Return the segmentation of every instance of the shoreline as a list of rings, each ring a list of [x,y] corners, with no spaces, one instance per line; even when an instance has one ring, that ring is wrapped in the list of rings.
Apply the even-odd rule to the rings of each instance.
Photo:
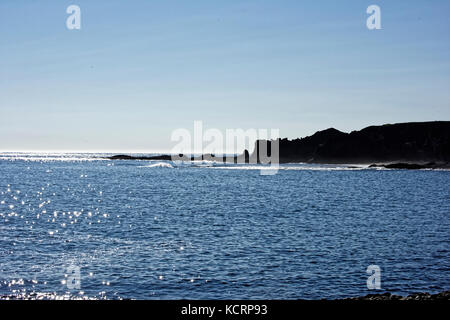
[[[312,161],[307,162],[297,161],[293,159],[280,159],[279,164],[292,164],[299,163],[314,164],[337,165],[346,165],[350,168],[354,165],[367,165],[367,168],[405,169],[409,170],[432,169],[450,169],[450,163],[446,162],[432,162],[419,161],[415,162],[405,161],[392,161],[386,162],[368,161],[360,162],[353,160],[342,162],[331,161],[327,162],[322,161],[318,162]],[[212,161],[233,164],[263,164],[259,161],[250,161],[248,153],[244,153],[241,155],[227,156],[216,156],[211,154],[207,154],[198,156],[172,155],[167,154],[154,156],[134,156],[122,154],[107,157],[104,159],[113,160],[153,161],[184,161],[188,162],[199,161]]]
[[[349,298],[339,299],[333,301],[363,300],[368,301],[450,301],[450,291],[443,291],[435,294],[426,293],[428,292],[423,292],[413,293],[406,296],[395,295],[388,292],[380,294],[369,294],[365,296]]]
[[[352,297],[336,299],[321,299],[307,300],[303,299],[293,300],[291,301],[317,301],[334,302],[357,301],[450,301],[450,291],[442,291],[438,293],[432,294],[425,292],[414,293],[404,296],[392,294],[388,292],[377,294],[367,294],[366,296]],[[91,300],[112,300],[105,297],[71,296],[66,294],[58,295],[55,293],[37,293],[33,292],[28,294],[8,295],[0,295],[0,301],[13,300]],[[121,300],[135,300],[132,298],[118,298]],[[213,299],[212,301],[222,301]],[[176,299],[171,301],[177,301]]]

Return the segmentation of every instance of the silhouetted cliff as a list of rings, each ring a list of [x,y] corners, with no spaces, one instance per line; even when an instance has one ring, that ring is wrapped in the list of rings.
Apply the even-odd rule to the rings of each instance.
[[[358,131],[347,133],[342,132],[333,128],[317,132],[313,135],[300,139],[291,140],[285,139],[279,140],[280,162],[341,163],[362,163],[403,161],[404,162],[450,162],[450,121],[436,121],[434,122],[424,122],[389,124],[378,126],[371,126]],[[264,140],[256,141],[256,147],[251,156],[255,157],[259,146],[263,143],[267,143],[270,151],[270,143]]]

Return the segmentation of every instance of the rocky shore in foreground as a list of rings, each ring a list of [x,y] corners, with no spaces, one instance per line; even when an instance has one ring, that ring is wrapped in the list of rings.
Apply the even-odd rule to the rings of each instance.
[[[411,294],[407,296],[394,295],[388,292],[381,294],[369,294],[365,296],[352,298],[342,299],[345,300],[362,300],[387,301],[385,300],[393,301],[397,300],[406,301],[450,301],[450,291],[444,291],[436,294],[424,293],[417,293]]]
[[[331,301],[450,301],[450,291],[444,291],[436,294],[424,293],[414,293],[407,296],[394,295],[388,292],[381,294],[369,294],[365,296],[348,298],[333,300]],[[0,300],[97,300],[99,299],[104,300],[108,298],[104,296],[100,297],[76,296],[72,296],[67,294],[63,295],[59,295],[55,293],[31,293],[27,294],[23,293],[12,295],[0,295]],[[324,299],[321,301],[329,301],[331,300]]]

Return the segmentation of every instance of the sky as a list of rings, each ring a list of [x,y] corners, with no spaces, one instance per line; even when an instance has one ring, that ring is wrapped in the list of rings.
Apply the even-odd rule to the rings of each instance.
[[[49,1],[1,0],[0,8],[0,151],[86,151],[161,152],[170,150],[175,143],[170,140],[173,131],[182,127],[193,131],[194,120],[202,121],[205,128],[279,129],[280,137],[297,138],[331,127],[347,132],[371,125],[416,121],[450,120],[450,1],[309,0],[305,1],[263,0],[196,0],[188,1],[158,0],[95,0]],[[381,30],[368,30],[366,8],[373,3],[381,8]],[[78,5],[81,10],[81,30],[69,30],[66,26],[68,5]]]

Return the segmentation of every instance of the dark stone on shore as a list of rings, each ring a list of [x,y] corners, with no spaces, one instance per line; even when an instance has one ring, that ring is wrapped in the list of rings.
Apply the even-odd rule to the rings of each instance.
[[[407,296],[393,295],[388,292],[380,294],[369,294],[365,296],[349,298],[334,300],[335,301],[450,301],[450,291],[444,291],[436,294],[424,293],[414,293]],[[63,299],[88,300],[93,299],[86,296],[60,296],[55,293],[36,293],[32,292],[30,293],[18,293],[10,295],[0,295],[0,300],[48,300]],[[326,301],[326,298],[321,300]]]
[[[397,295],[393,295],[388,292],[381,294],[369,294],[365,296],[345,299],[343,300],[373,300],[375,301],[380,300],[384,300],[384,301],[388,300],[393,301],[393,300],[412,301],[450,301],[450,291],[444,291],[436,294],[424,293],[414,293],[404,297]]]
[[[416,164],[412,163],[391,163],[393,164],[389,164],[383,165],[384,168],[393,169],[424,169],[428,167],[425,165]]]
[[[373,164],[369,165],[369,168],[378,168],[399,169],[408,169],[412,170],[417,169],[436,169],[443,168],[448,169],[450,168],[450,164],[448,163],[439,163],[431,162],[424,164],[411,163],[407,163],[399,162],[401,163],[380,164]]]

